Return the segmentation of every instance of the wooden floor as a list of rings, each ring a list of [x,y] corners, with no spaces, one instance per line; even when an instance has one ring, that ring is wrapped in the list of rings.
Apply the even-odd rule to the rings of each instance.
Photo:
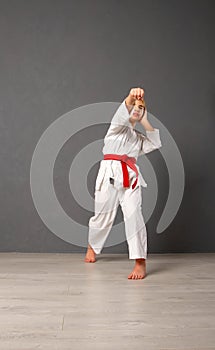
[[[166,350],[207,350],[215,349],[215,254],[149,254],[147,261],[147,276],[141,280],[128,280],[127,275],[132,271],[134,260],[129,260],[127,254],[99,254],[96,263],[84,263],[84,254],[51,254],[29,253],[0,253],[0,349],[30,350],[39,349],[48,350],[99,349]]]

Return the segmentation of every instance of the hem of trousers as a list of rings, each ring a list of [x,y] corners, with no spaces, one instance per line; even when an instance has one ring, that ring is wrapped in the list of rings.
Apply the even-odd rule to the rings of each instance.
[[[99,249],[101,248],[96,248],[89,242],[88,241],[89,244],[92,248],[96,254],[100,254],[102,249],[103,248]]]
[[[129,256],[129,259],[143,259],[143,257],[146,261],[147,257],[148,256],[140,256],[132,257],[134,256]]]

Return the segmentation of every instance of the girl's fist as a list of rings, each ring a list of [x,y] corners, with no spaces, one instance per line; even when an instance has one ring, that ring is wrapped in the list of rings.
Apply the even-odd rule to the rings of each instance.
[[[141,88],[132,88],[130,91],[130,95],[135,99],[141,100],[142,99],[143,101],[144,95],[144,90]]]

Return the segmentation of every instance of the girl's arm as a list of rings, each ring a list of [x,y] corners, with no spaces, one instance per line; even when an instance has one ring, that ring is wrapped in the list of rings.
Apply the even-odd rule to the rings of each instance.
[[[145,107],[145,111],[143,116],[141,120],[140,121],[141,125],[142,124],[146,131],[154,131],[154,129],[152,125],[150,123],[147,118],[147,110]]]
[[[161,147],[162,147],[162,145],[160,137],[160,133],[158,128],[153,128],[153,127],[150,123],[147,118],[147,110],[146,108],[143,116],[140,122],[144,127],[146,131],[146,136],[142,135],[140,135],[141,139],[142,139],[141,148],[141,154],[149,153],[150,152]]]

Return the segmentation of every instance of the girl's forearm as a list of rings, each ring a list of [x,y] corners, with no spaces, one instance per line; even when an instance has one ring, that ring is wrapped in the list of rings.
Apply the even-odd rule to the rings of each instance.
[[[140,122],[143,126],[145,129],[145,130],[150,131],[154,131],[154,128],[153,127],[148,120],[149,119],[142,118],[142,120]]]

